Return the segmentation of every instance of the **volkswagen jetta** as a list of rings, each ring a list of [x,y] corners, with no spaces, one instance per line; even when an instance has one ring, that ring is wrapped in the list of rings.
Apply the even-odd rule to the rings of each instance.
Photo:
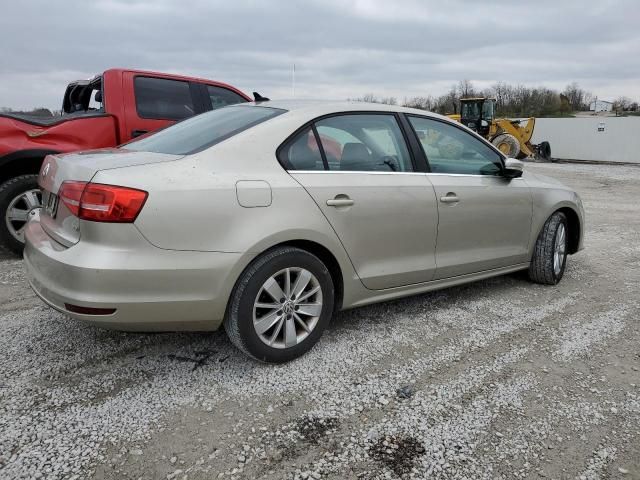
[[[535,282],[554,285],[563,277],[567,256],[582,249],[584,217],[581,201],[575,192],[552,179],[525,172],[521,161],[506,158],[489,143],[463,126],[439,115],[401,107],[349,102],[266,101],[226,107],[190,119],[116,149],[48,156],[39,175],[44,207],[26,228],[25,264],[33,290],[50,306],[72,317],[109,328],[145,331],[214,330],[223,325],[233,343],[252,357],[267,362],[283,362],[303,354],[317,342],[335,311],[523,270]]]

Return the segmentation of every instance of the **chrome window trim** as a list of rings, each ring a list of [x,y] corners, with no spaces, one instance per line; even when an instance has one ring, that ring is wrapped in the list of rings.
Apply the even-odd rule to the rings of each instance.
[[[297,174],[357,174],[380,175],[414,175],[437,176],[469,177],[490,178],[504,179],[505,177],[493,175],[465,174],[445,173],[421,172],[390,172],[368,171],[352,171],[330,170],[287,170],[290,175]],[[522,177],[511,178],[510,180],[522,180]]]
[[[466,174],[446,173],[442,173],[426,172],[425,174],[429,176],[445,176],[466,177],[470,177],[493,178],[498,178],[503,179],[507,177],[498,175],[492,175],[470,174]],[[522,179],[522,177],[511,178],[510,180]]]
[[[425,172],[400,172],[368,171],[363,171],[321,170],[286,170],[290,174],[297,174],[301,173],[306,174],[356,174],[383,175],[425,175]]]

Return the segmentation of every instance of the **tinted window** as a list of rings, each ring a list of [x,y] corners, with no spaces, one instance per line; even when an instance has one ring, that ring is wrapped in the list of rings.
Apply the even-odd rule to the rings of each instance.
[[[500,155],[482,141],[462,129],[444,122],[422,117],[410,117],[409,119],[418,136],[429,163],[432,172],[437,173],[469,174],[480,175],[497,175],[501,173],[502,165]]]
[[[227,89],[221,87],[211,86],[207,86],[208,95],[210,99],[211,105],[211,109],[217,109],[228,105],[246,102],[244,98],[234,92]]]
[[[129,150],[142,151],[181,155],[195,153],[203,150],[245,130],[285,112],[285,110],[265,107],[231,106],[220,109],[210,111],[183,121],[162,130],[150,136],[129,143],[123,147]]]
[[[143,118],[156,119],[163,119],[178,120],[192,116],[195,114],[193,103],[188,82],[156,78],[143,77],[137,76],[134,81],[134,88],[138,115]]]
[[[330,170],[355,171],[405,172],[413,170],[410,156],[400,129],[394,116],[383,114],[355,114],[330,117],[316,122],[316,127],[325,152]]]
[[[307,128],[291,140],[285,147],[280,150],[279,155],[280,162],[289,170],[324,170],[323,161],[315,137],[311,128]]]

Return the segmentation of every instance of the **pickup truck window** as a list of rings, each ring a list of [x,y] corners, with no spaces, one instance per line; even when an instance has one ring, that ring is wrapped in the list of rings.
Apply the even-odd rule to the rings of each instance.
[[[138,115],[142,118],[154,119],[180,120],[194,115],[195,111],[191,94],[188,82],[184,81],[138,76],[134,80],[134,89],[136,100],[136,107]]]
[[[228,105],[246,102],[245,98],[225,88],[209,85],[207,85],[207,89],[211,104],[211,109],[214,110]]]
[[[234,105],[222,108],[204,113],[175,124],[147,137],[136,140],[122,146],[121,149],[179,155],[194,154],[210,147],[243,131],[255,126],[287,111],[286,110],[273,108]]]

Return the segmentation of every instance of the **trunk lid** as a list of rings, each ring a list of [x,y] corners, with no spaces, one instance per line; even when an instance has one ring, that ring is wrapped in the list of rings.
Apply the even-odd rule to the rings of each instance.
[[[73,245],[80,240],[80,221],[58,197],[60,187],[64,181],[80,181],[89,182],[98,171],[154,163],[178,160],[182,156],[144,152],[135,152],[124,149],[103,149],[99,150],[62,155],[51,155],[47,156],[40,171],[38,182],[42,190],[43,198],[43,207],[40,213],[40,222],[43,228],[54,240],[68,247]]]

